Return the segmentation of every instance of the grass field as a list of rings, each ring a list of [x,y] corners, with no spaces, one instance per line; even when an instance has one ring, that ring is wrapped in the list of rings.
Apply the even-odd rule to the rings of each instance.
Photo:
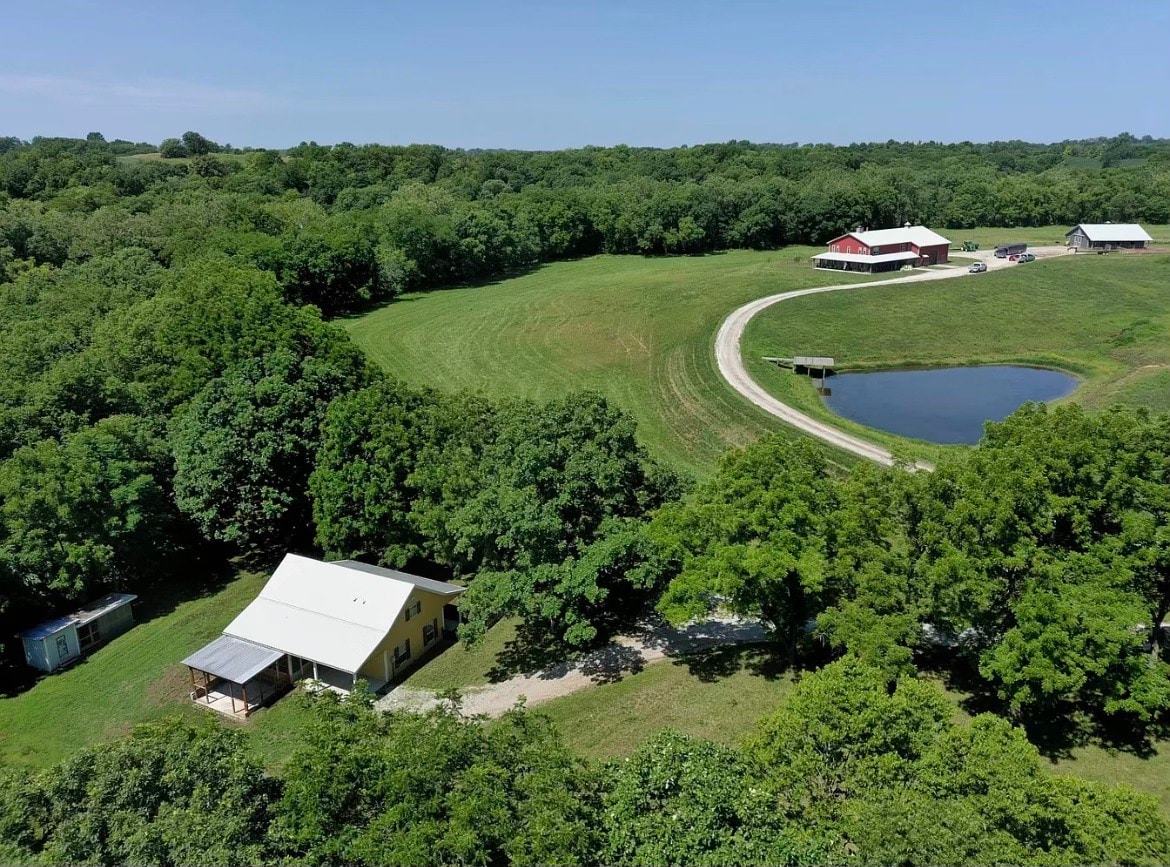
[[[807,264],[814,247],[770,252],[736,251],[704,257],[646,258],[604,256],[543,266],[525,275],[487,284],[409,296],[344,324],[374,361],[406,382],[449,390],[471,388],[496,398],[519,396],[546,399],[579,388],[598,389],[637,418],[640,437],[657,455],[703,479],[721,452],[785,427],[743,401],[718,377],[712,353],[713,336],[725,314],[750,299],[796,288],[867,279],[815,271]],[[935,460],[943,450],[875,433],[830,416],[810,388],[758,361],[760,355],[827,354],[859,366],[915,360],[926,363],[1022,360],[1071,368],[1089,378],[1077,398],[1097,407],[1115,401],[1170,406],[1170,371],[1160,367],[1170,356],[1157,347],[1170,301],[1157,287],[1166,283],[1165,256],[1112,256],[1044,262],[980,278],[811,297],[788,302],[756,317],[745,338],[745,355],[754,374],[779,396],[857,433]],[[986,247],[1007,240],[1046,245],[1062,239],[1067,226],[1023,229],[982,229],[947,232],[956,243],[972,238]],[[1170,239],[1170,226],[1151,226],[1154,237]]]
[[[1170,411],[1170,255],[1065,256],[947,282],[876,287],[795,299],[766,310],[749,323],[743,343],[745,361],[756,380],[782,400],[847,430],[890,445],[907,441],[862,427],[829,413],[808,381],[760,360],[761,355],[785,355],[797,350],[833,356],[845,370],[894,366],[1013,362],[1052,366],[1076,372],[1084,381],[1069,399],[1097,409],[1117,402]],[[920,445],[916,451],[924,456],[938,456],[939,447]]]
[[[736,251],[703,257],[644,258],[603,256],[543,266],[525,275],[493,283],[410,296],[345,323],[350,333],[376,362],[408,383],[449,390],[478,389],[490,396],[548,399],[583,387],[600,391],[637,418],[640,437],[655,454],[700,477],[709,474],[719,454],[731,447],[747,444],[769,430],[789,430],[740,398],[718,375],[713,356],[713,337],[725,314],[746,301],[776,292],[837,282],[857,282],[859,278],[814,271],[809,260],[813,248],[792,248],[777,252]]]
[[[777,710],[793,687],[792,677],[778,673],[770,654],[758,647],[737,647],[655,662],[615,683],[604,684],[544,703],[536,709],[554,719],[568,744],[582,755],[599,758],[620,757],[632,753],[648,736],[667,728],[729,744],[737,743],[753,730],[760,717]]]

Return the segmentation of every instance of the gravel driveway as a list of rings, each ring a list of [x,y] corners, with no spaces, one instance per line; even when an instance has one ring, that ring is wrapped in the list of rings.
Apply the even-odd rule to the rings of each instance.
[[[760,643],[769,640],[769,634],[760,620],[721,616],[675,628],[663,623],[646,624],[632,634],[616,638],[613,642],[578,659],[536,672],[481,686],[464,688],[463,693],[463,714],[498,716],[511,708],[522,698],[531,706],[607,682],[613,682],[642,669],[647,663],[696,651],[725,645]],[[376,706],[383,710],[425,711],[436,706],[440,701],[433,691],[398,686],[377,700]]]

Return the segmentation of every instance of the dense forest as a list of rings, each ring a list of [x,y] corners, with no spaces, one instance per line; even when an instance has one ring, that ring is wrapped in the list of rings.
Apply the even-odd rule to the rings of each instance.
[[[1160,864],[1170,855],[1170,831],[1146,796],[1049,774],[1023,733],[989,713],[960,728],[950,721],[952,707],[936,688],[908,676],[893,681],[856,661],[842,660],[806,677],[785,707],[764,718],[742,748],[727,747],[665,731],[622,762],[591,764],[576,757],[542,716],[517,708],[495,722],[464,718],[457,705],[425,715],[375,713],[360,699],[295,697],[315,705],[296,752],[280,775],[265,775],[249,754],[240,731],[212,724],[150,724],[108,748],[88,750],[41,774],[10,773],[0,777],[0,859],[6,863],[204,865],[261,864],[643,865],[996,864]]]
[[[739,750],[665,734],[621,766],[589,766],[570,755],[540,716],[519,711],[496,727],[449,712],[421,718],[377,716],[360,701],[321,706],[303,750],[278,779],[261,774],[232,732],[159,726],[39,776],[7,774],[0,785],[0,855],[6,860],[172,863],[283,860],[317,863],[731,863],[1010,861],[1159,863],[1170,857],[1170,832],[1143,798],[1044,775],[1024,734],[1085,727],[1138,741],[1157,735],[1170,705],[1170,671],[1159,625],[1170,610],[1170,417],[1027,407],[933,474],[832,465],[818,447],[767,440],[727,456],[715,477],[699,487],[646,454],[631,418],[596,394],[578,393],[546,404],[417,390],[376,371],[329,317],[399,295],[597,252],[652,255],[818,242],[851,225],[1040,225],[1105,219],[1170,222],[1170,142],[1128,137],[1056,144],[716,145],[668,150],[601,148],[542,153],[304,144],[283,152],[230,150],[190,132],[157,157],[126,141],[0,138],[0,644],[34,621],[112,589],[159,593],[234,561],[264,565],[287,549],[368,560],[468,583],[462,638],[474,643],[497,618],[518,616],[526,645],[565,652],[597,642],[648,609],[680,622],[721,605],[763,618],[790,667],[809,670],[798,695]],[[962,679],[1000,714],[957,729],[940,697],[913,676],[929,667]]]

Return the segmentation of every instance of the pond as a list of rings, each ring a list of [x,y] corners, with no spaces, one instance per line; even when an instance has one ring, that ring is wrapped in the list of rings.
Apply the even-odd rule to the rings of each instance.
[[[824,401],[834,413],[861,424],[899,435],[940,444],[974,444],[980,440],[985,421],[1001,421],[1026,402],[1053,400],[1070,394],[1079,382],[1073,375],[1054,370],[1011,365],[980,366],[925,369],[907,369],[835,375],[825,382],[832,392]]]

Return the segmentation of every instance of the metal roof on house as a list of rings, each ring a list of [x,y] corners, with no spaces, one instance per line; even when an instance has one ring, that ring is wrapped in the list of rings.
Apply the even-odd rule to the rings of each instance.
[[[256,599],[224,630],[225,634],[272,648],[354,674],[384,640],[415,588],[447,595],[462,588],[362,564],[325,562],[290,554],[285,557]],[[449,589],[433,590],[428,583]]]
[[[903,243],[911,243],[917,246],[931,246],[951,243],[948,239],[922,225],[846,233],[839,237],[851,236],[857,239],[869,247]]]
[[[336,565],[400,581],[404,581],[424,589],[443,595],[451,595],[462,593],[466,588],[460,586],[391,569],[368,564],[353,560],[336,561]]]
[[[895,253],[872,255],[830,252],[816,254],[812,259],[817,260],[824,260],[848,262],[878,264],[886,262],[916,260],[919,258],[919,254],[909,251]]]
[[[92,602],[72,613],[46,621],[21,633],[19,637],[37,640],[42,639],[71,626],[81,626],[91,622],[111,611],[129,604],[138,599],[137,595],[122,593],[111,593]]]
[[[1114,223],[1106,223],[1104,224],[1080,224],[1066,232],[1066,237],[1072,234],[1079,228],[1093,242],[1116,242],[1153,241],[1152,237],[1138,224]]]
[[[284,656],[284,652],[226,635],[222,635],[184,660],[183,664],[200,671],[243,685]]]

